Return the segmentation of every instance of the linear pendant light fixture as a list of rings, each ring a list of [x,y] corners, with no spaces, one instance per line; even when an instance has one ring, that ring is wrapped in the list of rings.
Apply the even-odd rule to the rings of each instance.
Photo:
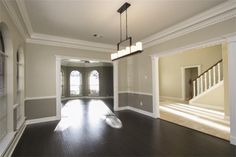
[[[121,42],[117,43],[117,52],[111,54],[111,60],[114,61],[118,59],[133,55],[139,53],[141,53],[143,51],[142,47],[142,43],[140,42],[138,42],[134,45],[132,45],[132,37],[129,37],[128,35],[127,28],[128,30],[127,19],[127,10],[130,6],[130,4],[126,2],[116,11],[119,13],[120,13],[120,41]],[[121,17],[123,12],[125,12],[126,16],[126,37],[123,41],[122,36],[122,19]],[[127,42],[128,40],[130,45],[123,49],[120,49],[120,44]]]

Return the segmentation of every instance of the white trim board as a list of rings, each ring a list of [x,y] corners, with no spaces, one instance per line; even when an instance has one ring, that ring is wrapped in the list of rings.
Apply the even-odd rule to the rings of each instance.
[[[155,118],[159,118],[157,116],[150,112],[149,112],[139,109],[129,106],[124,106],[126,107],[119,107],[117,110],[117,111],[128,110],[136,112],[150,117]]]
[[[184,101],[184,98],[174,97],[164,96],[160,96],[161,101],[162,100],[164,100],[162,99],[167,100],[180,101]]]
[[[133,94],[146,95],[152,96],[152,93],[142,92],[128,91],[118,91],[119,94],[126,93]]]
[[[205,104],[194,103],[193,101],[193,103],[189,103],[190,105],[204,108],[212,109],[217,110],[224,111],[224,106],[223,105],[221,106],[217,106]]]
[[[27,97],[26,96],[25,101],[28,100],[35,100],[48,99],[52,99],[57,97],[55,96],[44,96],[40,97]]]
[[[60,120],[57,116],[53,116],[51,117],[40,118],[36,119],[26,120],[26,124],[28,125],[33,124],[40,123],[53,121]]]

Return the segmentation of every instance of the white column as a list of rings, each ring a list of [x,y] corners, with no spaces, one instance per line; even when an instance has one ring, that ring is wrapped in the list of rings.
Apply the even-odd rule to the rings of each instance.
[[[114,61],[113,64],[113,88],[114,92],[113,90],[114,94],[114,111],[117,111],[119,107],[118,104],[119,103],[118,100],[118,61]]]
[[[160,103],[159,84],[159,58],[154,56],[152,56],[152,82],[153,90],[152,88],[153,92],[152,90],[153,98],[153,118],[160,118],[159,103]]]
[[[193,97],[197,96],[196,95],[196,81],[193,81]]]
[[[216,66],[214,66],[213,69],[213,85],[217,84],[216,83]]]
[[[201,84],[200,82],[201,86],[200,84],[201,92],[201,94],[204,90],[203,89],[203,74],[200,78]]]
[[[235,37],[231,38],[228,39],[228,71],[229,95],[230,116],[230,140],[231,144],[232,144],[236,145],[236,95],[235,97],[236,89],[236,69],[235,71],[236,65],[236,35]]]
[[[212,86],[212,82],[211,78],[212,80],[211,73],[212,70],[210,69],[208,72],[209,80],[209,84],[208,88],[210,88]]]
[[[205,90],[206,92],[207,88],[207,71],[204,75],[204,79],[205,85],[204,83]]]
[[[60,78],[61,74],[61,58],[60,56],[56,56],[56,104],[57,102],[56,109],[56,115],[57,119],[61,119],[61,87],[62,89],[61,84],[61,76]]]
[[[217,64],[218,78],[218,84],[220,82],[221,78],[221,70],[220,72],[221,68],[221,63],[219,63]]]

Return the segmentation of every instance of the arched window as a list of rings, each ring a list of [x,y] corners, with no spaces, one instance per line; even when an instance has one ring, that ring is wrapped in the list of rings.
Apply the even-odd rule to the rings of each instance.
[[[99,92],[99,75],[98,71],[94,70],[90,73],[89,80],[90,95],[91,94],[98,94]]]
[[[78,71],[72,71],[70,74],[70,95],[74,96],[79,95],[80,95],[81,91],[82,80],[82,76],[80,72]]]
[[[6,92],[7,94],[6,87],[6,70],[6,66],[5,61],[6,63],[6,56],[5,51],[4,40],[1,31],[0,32],[0,131],[0,141],[7,133],[7,105],[6,98],[7,100]]]

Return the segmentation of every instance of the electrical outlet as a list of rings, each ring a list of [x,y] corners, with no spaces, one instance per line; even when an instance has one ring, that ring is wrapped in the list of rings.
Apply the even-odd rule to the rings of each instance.
[[[143,102],[141,100],[140,102],[140,106],[143,106]]]

